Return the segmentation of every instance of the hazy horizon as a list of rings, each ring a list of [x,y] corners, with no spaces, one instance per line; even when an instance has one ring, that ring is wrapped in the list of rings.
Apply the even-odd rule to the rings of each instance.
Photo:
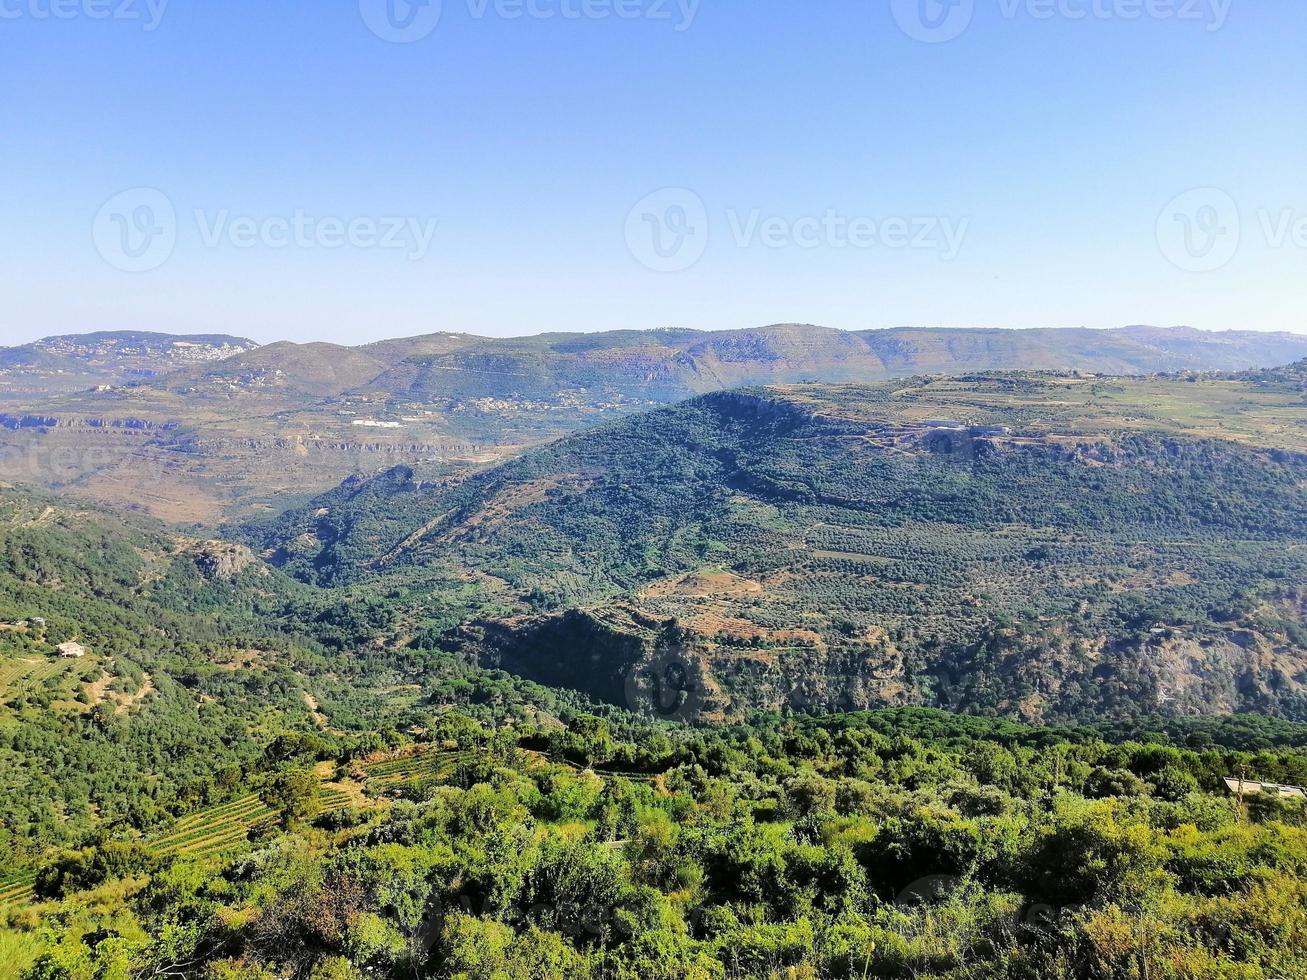
[[[259,336],[239,330],[227,329],[201,330],[124,327],[86,329],[42,334],[0,344],[0,347],[18,347],[59,336],[81,336],[103,333],[134,332],[179,336],[223,336],[252,341],[262,347],[278,343],[328,343],[343,346],[359,346],[387,341],[434,335],[468,336],[480,339],[527,339],[556,334],[597,334],[621,331],[643,333],[662,331],[690,331],[706,333],[788,326],[799,326],[853,333],[900,330],[990,331],[1093,330],[1110,331],[1137,328],[1169,330],[1196,330],[1206,333],[1264,333],[1307,337],[1307,331],[1258,329],[1254,328],[1204,328],[1181,324],[1155,324],[1133,323],[1109,327],[1071,326],[1015,327],[976,325],[922,325],[904,324],[870,327],[848,327],[802,321],[775,321],[744,326],[700,327],[673,325],[628,328],[566,329],[527,330],[523,332],[496,334],[454,329],[427,330],[413,333],[399,332],[352,342],[320,337],[295,338],[271,335]]]

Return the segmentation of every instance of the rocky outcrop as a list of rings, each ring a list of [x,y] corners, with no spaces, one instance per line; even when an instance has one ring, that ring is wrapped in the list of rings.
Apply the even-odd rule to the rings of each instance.
[[[173,431],[181,425],[175,421],[165,421],[161,422],[138,418],[77,417],[42,415],[20,415],[0,414],[0,427],[11,430],[28,429],[119,429],[137,431]]]
[[[865,650],[832,651],[798,644],[759,649],[719,642],[626,602],[607,606],[545,615],[478,620],[460,627],[445,638],[446,647],[477,661],[482,666],[517,674],[546,685],[569,688],[647,716],[680,721],[723,721],[742,717],[752,710],[856,710],[910,702],[898,656],[872,656]]]
[[[197,568],[208,579],[222,581],[231,581],[258,561],[252,551],[245,546],[217,540],[197,543],[190,548],[189,552]]]

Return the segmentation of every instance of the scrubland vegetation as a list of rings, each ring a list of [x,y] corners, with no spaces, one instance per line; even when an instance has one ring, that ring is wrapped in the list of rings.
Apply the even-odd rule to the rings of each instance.
[[[1302,801],[1228,794],[1221,776],[1240,768],[1307,782],[1307,757],[1300,748],[1218,749],[1211,738],[1301,744],[1302,730],[1252,725],[1239,732],[1190,733],[1200,750],[1141,740],[1112,744],[1086,730],[1043,730],[911,710],[808,720],[755,719],[746,725],[694,731],[577,715],[566,728],[491,730],[453,712],[387,759],[346,741],[282,739],[259,764],[269,771],[310,773],[321,757],[372,778],[363,805],[311,800],[313,788],[280,797],[283,819],[254,826],[240,846],[224,850],[97,841],[46,864],[35,879],[39,901],[8,913],[12,944],[38,933],[47,939],[26,977],[188,976],[709,977],[1291,977],[1304,975],[1307,821]],[[198,816],[216,831],[263,805],[248,798]]]

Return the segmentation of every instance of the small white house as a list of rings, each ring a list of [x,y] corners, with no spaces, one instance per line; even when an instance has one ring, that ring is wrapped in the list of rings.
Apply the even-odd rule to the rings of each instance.
[[[72,659],[79,659],[85,657],[87,653],[86,649],[81,645],[75,642],[66,642],[57,647],[58,654],[62,657]]]

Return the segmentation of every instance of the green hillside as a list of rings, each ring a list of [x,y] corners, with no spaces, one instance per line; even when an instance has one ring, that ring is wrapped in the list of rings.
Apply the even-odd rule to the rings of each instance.
[[[369,481],[353,481],[250,537],[273,561],[306,582],[421,590],[459,568],[493,604],[510,608],[428,641],[536,679],[627,704],[631,672],[671,655],[695,678],[703,715],[729,718],[752,708],[858,708],[919,703],[1045,719],[1171,711],[1201,713],[1254,709],[1302,716],[1307,650],[1302,540],[1307,536],[1307,405],[1292,387],[1223,380],[1120,379],[1002,374],[843,387],[812,385],[713,395],[572,437],[460,484],[421,483],[403,468]]]
[[[1263,778],[1305,781],[1303,735],[1250,724],[1251,743],[1289,734],[1290,747],[1242,751],[1176,747],[1161,740],[1107,743],[1087,731],[1038,729],[920,711],[896,711],[693,730],[636,726],[578,714],[567,724],[493,731],[451,714],[418,742],[380,753],[342,747],[341,766],[367,781],[361,798],[310,789],[287,822],[255,795],[198,811],[144,846],[110,838],[52,857],[37,873],[0,880],[0,940],[9,966],[26,978],[176,975],[226,977],[656,978],[808,977],[1051,980],[1121,978],[1260,980],[1303,975],[1307,845],[1302,802],[1261,792],[1231,795],[1225,775],[1254,767]]]
[[[383,643],[393,632],[398,600],[317,592],[270,568],[238,544],[186,537],[148,519],[77,506],[0,484],[0,866],[20,877],[55,849],[110,835],[130,842],[154,837],[181,815],[243,799],[286,760],[264,750],[290,734],[332,757],[343,744],[378,750],[455,703],[488,724],[533,720],[585,702],[565,693],[554,693],[432,653],[386,651]],[[461,620],[456,594],[446,599],[451,623]],[[76,644],[83,656],[61,657],[60,646]],[[182,821],[180,835],[212,829]]]
[[[260,623],[260,615],[283,606],[299,589],[234,546],[177,537],[150,523],[67,506],[0,487],[0,781],[4,803],[0,811],[0,859],[13,866],[102,825],[145,828],[218,791],[216,779],[226,767],[236,771],[259,753],[246,737],[268,726],[297,725],[305,714],[300,695],[275,674],[296,660],[296,646],[278,631]],[[243,650],[261,650],[262,670],[227,669]],[[84,657],[61,659],[55,647],[68,641],[81,645]]]

